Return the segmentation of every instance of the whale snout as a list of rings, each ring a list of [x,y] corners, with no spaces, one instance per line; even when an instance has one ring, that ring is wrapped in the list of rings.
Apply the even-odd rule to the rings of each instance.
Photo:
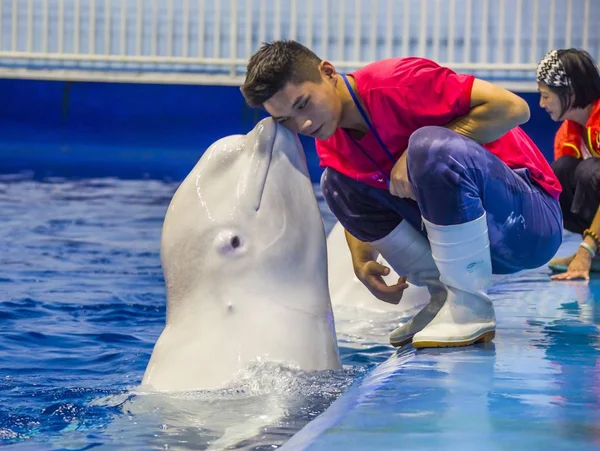
[[[271,154],[273,149],[277,132],[280,125],[275,122],[272,118],[268,117],[258,122],[254,129],[257,134],[257,141],[258,145],[256,147],[265,154]]]
[[[250,160],[249,166],[242,180],[243,191],[248,194],[248,203],[254,212],[259,210],[266,187],[268,175],[273,161],[279,160],[283,157],[292,163],[293,167],[308,178],[308,174],[303,149],[297,134],[278,123],[271,118],[267,117],[258,122],[254,128],[248,135],[246,146]]]
[[[279,125],[274,119],[270,117],[266,117],[258,122],[256,126],[256,127],[261,129],[263,132],[275,134],[276,129]]]
[[[246,150],[249,160],[244,172],[238,185],[238,191],[244,193],[245,200],[242,203],[246,204],[252,211],[256,212],[260,207],[264,189],[271,162],[273,149],[277,131],[277,125],[272,118],[267,118],[260,121],[247,136]]]
[[[274,137],[273,141],[270,143],[271,147],[271,158],[278,158],[274,156],[285,156],[299,172],[303,173],[308,178],[310,178],[307,165],[306,158],[302,144],[297,133],[289,129],[283,125],[269,117],[260,121],[257,125],[261,127],[261,132]]]
[[[293,153],[296,154],[300,150],[303,156],[302,147],[299,139],[298,134],[290,130],[283,125],[277,122],[270,117],[267,117],[258,122],[253,131],[254,131],[258,134],[261,145],[264,149],[268,149],[271,153],[278,152],[289,154],[288,149],[293,147]]]

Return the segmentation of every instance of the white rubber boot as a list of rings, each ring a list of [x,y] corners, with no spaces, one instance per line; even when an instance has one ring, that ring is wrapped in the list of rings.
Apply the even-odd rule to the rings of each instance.
[[[392,331],[390,335],[390,343],[394,346],[401,346],[411,341],[414,335],[426,326],[435,316],[442,307],[447,296],[447,289],[439,280],[440,274],[432,257],[430,247],[427,239],[411,226],[407,221],[403,220],[392,232],[385,237],[371,243],[398,275],[407,275],[407,282],[417,286],[426,286],[431,297],[429,303],[408,322]]]
[[[486,292],[491,281],[492,271],[486,216],[485,212],[480,218],[463,224],[444,226],[435,225],[424,219],[433,256],[440,273],[440,279],[448,288],[448,298],[433,320],[422,330],[413,337],[414,348],[435,347],[467,346],[477,342],[491,341],[495,335],[495,315],[492,303]]]

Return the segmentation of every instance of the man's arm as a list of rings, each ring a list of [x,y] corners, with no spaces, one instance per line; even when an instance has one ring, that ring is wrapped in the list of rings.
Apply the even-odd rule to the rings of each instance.
[[[476,78],[472,86],[470,103],[471,109],[467,115],[452,120],[446,127],[454,131],[472,139],[482,144],[488,143],[496,140],[513,128],[527,122],[530,117],[530,110],[525,100],[513,93],[501,87]]]
[[[359,240],[352,235],[345,229],[345,235],[348,246],[353,257],[353,268],[356,274],[360,271],[360,263],[368,261],[375,261],[379,255],[378,251],[370,244]]]

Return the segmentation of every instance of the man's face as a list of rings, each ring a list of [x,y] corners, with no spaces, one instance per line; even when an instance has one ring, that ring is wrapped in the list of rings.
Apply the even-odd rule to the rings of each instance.
[[[273,118],[294,132],[320,139],[326,139],[333,135],[339,125],[341,117],[341,102],[336,91],[336,75],[322,74],[321,82],[305,82],[298,84],[288,83],[279,91],[264,103],[264,107]]]
[[[552,120],[557,121],[561,120],[561,110],[562,108],[559,96],[551,91],[546,85],[542,83],[538,83],[538,90],[540,94],[540,107],[544,109],[550,116]]]

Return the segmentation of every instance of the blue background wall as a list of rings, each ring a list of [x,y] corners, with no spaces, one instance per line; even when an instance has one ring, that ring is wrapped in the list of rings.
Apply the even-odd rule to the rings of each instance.
[[[170,178],[180,180],[211,143],[224,135],[247,132],[263,114],[247,108],[237,87],[15,80],[0,79],[0,171],[32,170],[37,174]],[[311,37],[312,47],[323,57],[343,60],[371,58],[371,34],[376,58],[383,58],[386,48],[386,31],[391,32],[390,51],[395,57],[407,54],[434,57],[434,36],[438,34],[441,63],[447,59],[452,49],[456,61],[535,62],[551,47],[584,46],[584,20],[588,22],[587,48],[594,56],[600,52],[600,27],[590,26],[600,22],[600,8],[590,8],[586,18],[585,0],[555,0],[554,19],[544,2],[539,2],[537,27],[533,26],[534,3],[530,1],[504,0],[504,21],[499,20],[501,2],[482,2],[467,0],[456,0],[454,15],[450,15],[449,2],[430,0],[395,1],[391,14],[387,9],[388,0],[361,1],[347,0],[343,10],[334,2],[296,2],[297,10],[292,11],[290,0],[238,2],[235,55],[245,60],[261,41],[290,36],[306,42]],[[142,3],[139,41],[141,54],[149,55],[155,43],[157,55],[183,56],[186,42],[189,56],[229,57],[232,48],[231,21],[233,16],[230,3],[219,0],[190,1],[176,0],[157,0],[156,25],[151,3]],[[131,55],[137,52],[137,0],[110,1],[100,0],[92,3],[79,1],[80,16],[75,27],[75,0],[64,0],[63,37],[65,52],[75,52],[74,37],[79,37],[79,51]],[[62,62],[43,59],[33,61],[3,58],[0,54],[0,65],[36,68],[68,68],[93,70],[228,71],[228,66],[99,62]],[[0,51],[28,51],[28,9],[26,3],[0,0]],[[524,127],[548,158],[552,159],[552,139],[557,126],[537,105],[538,94],[522,93],[531,106],[532,118]],[[58,3],[50,0],[47,35],[48,52],[58,52],[59,32]],[[43,51],[43,8],[34,7],[32,11],[31,51]],[[481,71],[472,73],[482,78],[533,79],[535,72],[531,70],[525,72]],[[302,138],[313,180],[317,180],[321,173],[311,139]],[[427,16],[424,46],[420,46],[422,13]],[[356,18],[360,18],[361,37],[355,41],[354,35]],[[278,27],[275,18],[279,3],[282,20]],[[454,24],[454,40],[449,39],[450,23]],[[571,16],[573,26],[568,29],[564,18]],[[296,36],[292,36],[292,14],[295,18]],[[127,24],[121,49],[122,23]],[[110,38],[110,45],[105,45],[105,31]],[[523,20],[516,20],[519,6]],[[203,47],[198,42],[199,37],[204,37]],[[548,41],[551,28],[555,37]],[[434,30],[436,16],[440,25]],[[186,14],[184,4],[191,5]],[[324,27],[326,17],[331,25]]]
[[[94,176],[145,177],[180,180],[187,174],[207,147],[216,140],[226,135],[247,132],[265,113],[247,108],[238,87],[115,83],[14,80],[3,79],[0,83],[0,170],[4,173],[27,170],[38,176]],[[558,126],[538,105],[539,97],[538,93],[520,93],[530,104],[532,116],[524,128],[551,161],[553,136]],[[321,174],[312,139],[302,137],[313,181],[317,180]]]

